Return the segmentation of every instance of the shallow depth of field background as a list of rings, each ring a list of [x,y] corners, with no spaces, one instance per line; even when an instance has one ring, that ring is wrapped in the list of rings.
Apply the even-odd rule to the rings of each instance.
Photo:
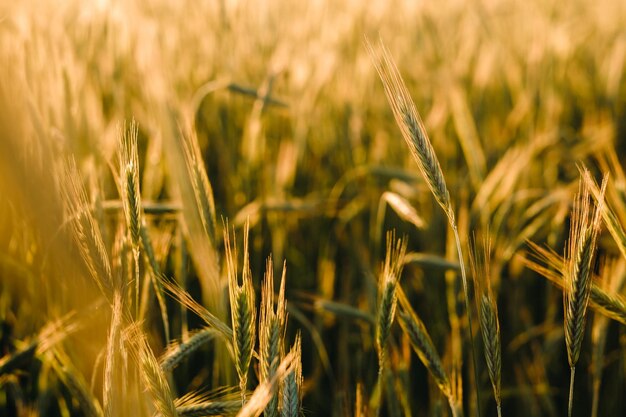
[[[524,266],[529,240],[563,254],[572,199],[583,164],[596,176],[610,171],[613,208],[626,220],[626,181],[621,168],[626,150],[626,2],[611,0],[551,0],[335,1],[247,0],[43,1],[0,1],[0,357],[11,353],[32,338],[46,323],[72,310],[91,312],[89,323],[61,344],[98,399],[102,392],[102,371],[96,361],[106,343],[110,311],[105,307],[89,310],[98,296],[71,238],[59,189],[62,162],[73,156],[110,247],[115,241],[122,212],[116,184],[120,127],[133,119],[138,123],[142,197],[150,232],[165,274],[183,282],[195,299],[224,312],[228,294],[223,285],[216,290],[203,268],[209,248],[187,215],[186,171],[182,166],[181,136],[197,138],[213,189],[221,237],[222,218],[235,228],[241,242],[243,222],[250,219],[250,257],[258,301],[266,257],[272,254],[278,276],[284,260],[287,266],[288,344],[300,328],[303,337],[304,415],[354,416],[357,401],[368,402],[373,394],[378,370],[372,323],[377,303],[377,278],[384,255],[386,230],[407,236],[411,257],[400,282],[427,327],[447,367],[453,362],[449,319],[459,287],[454,273],[455,247],[443,213],[433,199],[403,141],[364,43],[384,41],[395,59],[426,126],[448,184],[465,245],[473,231],[490,231],[494,247],[492,269],[501,322],[503,414],[507,416],[565,416],[570,375],[563,333],[562,292],[548,281]],[[43,359],[37,359],[0,378],[0,414],[17,412],[20,402],[31,416],[83,415]],[[446,402],[397,327],[392,331],[397,402],[417,416],[449,415]],[[626,412],[626,333],[623,325],[609,321],[600,368],[599,415],[616,416]],[[208,345],[176,371],[171,385],[178,395],[200,388],[236,385],[233,372],[215,372],[215,351]],[[592,406],[594,326],[598,316],[590,313],[576,381],[575,415],[589,415]],[[475,320],[480,382],[473,381],[468,350],[463,350],[463,387],[466,415],[474,416],[473,386],[480,386],[483,416],[496,414]],[[170,298],[168,305],[173,339],[202,323]],[[145,324],[152,348],[159,355],[165,345],[156,301]],[[608,233],[601,235],[598,265],[615,262],[623,275],[623,259]],[[397,200],[410,202],[414,217],[398,212]],[[382,415],[395,415],[394,407],[384,407]]]

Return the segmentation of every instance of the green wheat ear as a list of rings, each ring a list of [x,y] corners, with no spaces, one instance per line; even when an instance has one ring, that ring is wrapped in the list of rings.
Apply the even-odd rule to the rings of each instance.
[[[249,263],[248,242],[249,225],[246,221],[244,232],[244,249],[242,275],[242,285],[238,284],[237,259],[236,252],[232,245],[228,231],[226,226],[224,234],[227,267],[233,338],[233,345],[236,369],[239,377],[242,401],[242,405],[245,404],[248,372],[254,348],[256,333],[256,312],[254,291]]]
[[[591,192],[588,182],[584,178],[590,174],[583,170],[579,184],[579,190],[574,200],[571,218],[570,234],[566,250],[564,298],[564,315],[565,337],[568,355],[568,361],[571,369],[568,414],[571,417],[573,409],[573,395],[575,371],[575,367],[579,357],[585,328],[586,312],[592,288],[592,263],[597,247],[597,240],[601,227],[604,196],[609,176],[604,176],[599,197],[594,212],[591,207]]]
[[[385,358],[385,350],[388,337],[395,315],[397,300],[396,289],[403,268],[407,245],[406,238],[396,240],[394,231],[387,234],[387,248],[384,266],[379,281],[379,296],[380,298],[378,307],[376,333],[376,339],[379,358],[379,374],[383,373]]]
[[[301,390],[303,378],[302,376],[301,347],[301,338],[300,333],[298,333],[290,352],[293,357],[294,366],[284,377],[282,385],[282,394],[281,417],[299,417],[301,406]]]
[[[497,407],[498,416],[501,416],[501,343],[497,304],[491,288],[491,272],[490,268],[491,242],[486,236],[481,243],[477,243],[475,237],[470,248],[470,265],[474,279],[475,297],[479,314],[479,320],[484,347],[484,353]]]
[[[267,260],[266,271],[263,284],[259,326],[259,333],[260,367],[261,381],[268,381],[273,378],[284,353],[283,350],[286,327],[286,306],[284,294],[285,288],[286,267],[283,264],[283,269],[276,307],[274,309],[274,284],[273,263],[271,257]],[[275,392],[264,411],[264,416],[269,417],[274,417],[278,416],[278,396]]]

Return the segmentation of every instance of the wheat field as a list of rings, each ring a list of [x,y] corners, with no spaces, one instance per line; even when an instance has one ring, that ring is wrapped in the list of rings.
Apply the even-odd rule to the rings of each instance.
[[[626,73],[626,3],[614,0],[490,0],[392,1],[102,0],[0,0],[0,415],[21,417],[214,416],[617,416],[626,413]]]

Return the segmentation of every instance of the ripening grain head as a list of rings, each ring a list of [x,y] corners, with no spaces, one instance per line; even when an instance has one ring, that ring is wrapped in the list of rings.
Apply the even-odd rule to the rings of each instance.
[[[428,137],[426,130],[408,90],[389,51],[381,41],[380,46],[380,54],[377,54],[371,44],[367,40],[366,45],[374,63],[376,69],[382,81],[386,95],[396,121],[399,127],[403,137],[411,152],[434,197],[449,217],[454,216],[448,191],[441,167]]]

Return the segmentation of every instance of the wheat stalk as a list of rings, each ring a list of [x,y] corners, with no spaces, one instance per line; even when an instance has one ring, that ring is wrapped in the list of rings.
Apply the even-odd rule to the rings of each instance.
[[[473,249],[470,249],[470,265],[474,279],[476,296],[476,301],[479,314],[479,319],[482,337],[484,345],[484,354],[487,365],[489,376],[491,381],[499,417],[501,416],[501,352],[500,329],[497,306],[491,287],[491,276],[490,265],[491,243],[489,239],[485,238],[480,246],[476,242],[474,237]]]
[[[454,212],[445,180],[440,165],[420,116],[396,65],[390,53],[382,42],[380,42],[381,58],[377,58],[373,48],[366,39],[366,46],[373,60],[374,65],[382,81],[387,98],[403,137],[431,192],[447,216],[450,225],[454,234],[459,260],[466,310],[467,314],[470,345],[475,380],[478,381],[477,363],[474,348],[474,343],[468,285],[459,235]],[[480,416],[480,393],[476,387],[477,411]]]
[[[602,376],[604,368],[607,363],[604,353],[607,343],[608,329],[610,322],[609,318],[601,315],[594,315],[591,335],[592,341],[591,369],[592,379],[592,403],[590,417],[598,417],[598,409],[600,402],[600,390],[602,382]],[[621,289],[625,279],[626,263],[623,258],[605,262],[601,267],[602,272],[601,283],[605,288],[617,291]]]
[[[248,223],[246,223],[244,233],[244,249],[242,275],[242,286],[238,283],[236,251],[232,247],[228,231],[226,226],[224,233],[229,290],[233,338],[233,346],[235,363],[240,382],[242,406],[245,402],[245,396],[247,385],[247,376],[255,342],[255,320],[256,314],[254,296],[254,291],[249,264],[248,245]]]
[[[572,416],[575,367],[579,357],[585,327],[586,311],[591,291],[592,275],[591,270],[602,219],[603,196],[606,189],[608,176],[604,177],[601,188],[601,193],[594,212],[590,209],[591,198],[589,184],[582,177],[579,184],[579,191],[574,200],[572,211],[570,233],[566,253],[565,273],[564,312],[565,337],[571,374],[568,408],[568,416]]]

